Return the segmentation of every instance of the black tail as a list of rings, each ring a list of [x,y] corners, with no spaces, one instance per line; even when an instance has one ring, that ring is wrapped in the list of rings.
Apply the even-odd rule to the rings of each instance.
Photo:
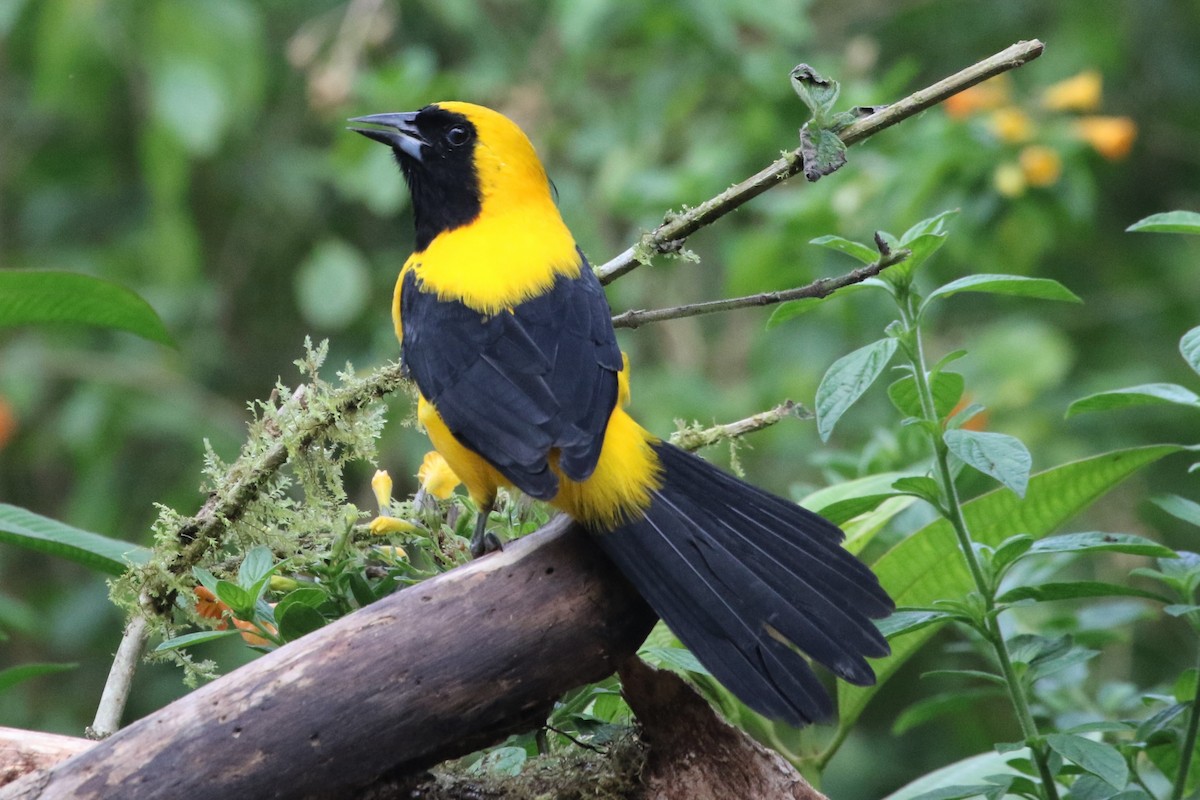
[[[835,525],[799,506],[744,483],[704,461],[666,443],[652,445],[662,465],[662,488],[656,491],[644,517],[596,537],[603,549],[679,638],[725,687],[750,707],[769,717],[797,725],[831,717],[833,704],[805,660],[790,645],[795,646],[840,677],[859,685],[873,684],[876,676],[864,658],[886,656],[890,649],[871,619],[887,616],[895,607],[871,571],[841,546],[842,532]]]

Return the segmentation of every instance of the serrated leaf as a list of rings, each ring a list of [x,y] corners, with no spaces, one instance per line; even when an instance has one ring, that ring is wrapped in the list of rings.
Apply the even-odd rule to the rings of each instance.
[[[1170,558],[1175,555],[1174,551],[1167,547],[1144,537],[1131,534],[1099,532],[1083,532],[1050,537],[1037,541],[1030,550],[1030,554],[1106,551],[1163,558]]]
[[[839,236],[827,235],[810,240],[810,244],[822,246],[842,253],[851,256],[863,264],[872,264],[880,257],[878,251],[872,247],[862,243],[846,239]]]
[[[1014,437],[998,433],[954,429],[945,432],[943,438],[951,453],[967,464],[999,481],[1020,496],[1025,495],[1032,466],[1032,457],[1023,443]]]
[[[1151,498],[1152,502],[1164,511],[1176,518],[1194,525],[1200,526],[1200,503],[1191,500],[1177,495],[1161,495]]]
[[[277,611],[276,616],[279,634],[286,642],[293,641],[324,626],[326,622],[325,618],[312,606],[297,602],[286,606],[282,612]]]
[[[77,668],[78,664],[74,663],[30,663],[15,666],[0,670],[0,693],[24,681],[44,675],[55,674],[71,670]]]
[[[17,506],[0,503],[0,541],[69,560],[93,569],[117,576],[124,574],[130,566],[144,564],[149,558],[152,551],[144,547],[77,528]]]
[[[975,543],[996,547],[1017,529],[1036,537],[1045,536],[1141,468],[1183,448],[1177,445],[1158,445],[1110,452],[1055,467],[1033,476],[1024,499],[1006,490],[995,490],[963,504],[963,512]],[[955,534],[949,522],[939,518],[894,546],[872,565],[885,590],[900,607],[926,607],[939,600],[966,597],[974,588],[973,580],[957,549]],[[838,686],[839,732],[852,727],[872,697],[882,689],[899,668],[937,633],[944,621],[935,621],[923,629],[891,641],[892,656],[871,660],[878,682],[872,687],[857,687],[840,681]]]
[[[1149,591],[1121,585],[1095,581],[1080,581],[1076,582],[1052,582],[1033,585],[1015,587],[996,598],[999,603],[1011,603],[1023,600],[1032,600],[1040,602],[1097,597],[1120,596],[1137,597],[1169,604],[1169,598]]]
[[[836,423],[845,412],[870,386],[884,370],[898,347],[897,340],[889,337],[876,341],[838,359],[826,372],[817,390],[815,404],[818,431],[823,441],[828,441]]]
[[[922,311],[935,298],[946,297],[962,292],[975,292],[1025,297],[1068,302],[1083,302],[1080,298],[1056,280],[1012,275],[986,274],[975,274],[954,280],[930,292],[922,304]]]
[[[1046,744],[1065,759],[1075,764],[1119,790],[1125,787],[1129,779],[1128,766],[1123,756],[1114,747],[1079,736],[1071,734],[1054,733],[1046,735],[1045,740]]]
[[[929,378],[937,419],[942,419],[951,412],[961,399],[965,386],[965,380],[961,374],[952,372],[936,372]],[[922,417],[924,414],[915,378],[910,375],[893,382],[888,388],[888,395],[894,405],[901,413],[911,417]]]
[[[162,652],[200,644],[239,634],[241,630],[235,629],[228,630],[210,630],[181,635],[164,641],[155,648],[155,652]]]
[[[1072,402],[1065,413],[1067,418],[1083,413],[1136,406],[1173,404],[1200,408],[1200,396],[1186,388],[1175,384],[1155,383],[1096,393]]]
[[[155,342],[174,347],[174,343],[158,315],[144,299],[125,287],[107,280],[71,272],[10,270],[0,270],[0,327],[20,326],[35,324],[78,324],[125,331]]]
[[[1200,234],[1200,213],[1190,211],[1181,210],[1154,214],[1136,222],[1126,228],[1126,232],[1148,232]]]
[[[1181,354],[1192,369],[1200,375],[1200,327],[1195,327],[1184,334],[1179,343],[1179,349]]]

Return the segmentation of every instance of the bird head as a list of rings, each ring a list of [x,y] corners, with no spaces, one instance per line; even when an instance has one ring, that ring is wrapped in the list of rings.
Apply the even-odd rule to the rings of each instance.
[[[412,193],[418,250],[422,249],[439,233],[472,223],[482,212],[497,213],[531,203],[553,203],[549,182],[531,142],[521,129],[504,115],[480,105],[453,101],[434,103],[414,112],[388,113],[353,118],[349,121],[372,126],[351,129],[392,149]]]

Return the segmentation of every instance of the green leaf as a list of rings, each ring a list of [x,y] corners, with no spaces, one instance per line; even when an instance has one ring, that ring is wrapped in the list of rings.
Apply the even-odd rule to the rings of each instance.
[[[1006,567],[1026,554],[1034,546],[1034,538],[1026,534],[1019,534],[1011,537],[1003,542],[995,549],[991,561],[993,569],[998,572],[1002,572]]]
[[[208,570],[200,567],[193,567],[192,572],[194,576],[200,584],[206,588],[216,596],[218,579]]]
[[[940,787],[912,796],[911,800],[963,800],[984,795],[996,787],[989,784],[969,784],[967,785],[953,785]]]
[[[883,800],[913,800],[930,791],[953,786],[978,785],[982,787],[987,783],[1006,780],[1011,776],[996,774],[1008,771],[1007,761],[1013,756],[989,751],[959,761],[924,775],[884,798]],[[1029,750],[1018,745],[1027,755]]]
[[[250,591],[232,582],[218,579],[214,593],[219,600],[229,606],[234,616],[240,619],[250,619],[253,615],[257,599]]]
[[[807,64],[799,64],[791,70],[790,79],[793,89],[811,112],[813,120],[820,126],[826,125],[841,90],[837,81],[825,77]]]
[[[1154,383],[1107,391],[1090,395],[1075,401],[1068,408],[1066,415],[1067,419],[1080,413],[1136,406],[1173,404],[1200,408],[1200,397],[1190,390],[1176,384]]]
[[[898,610],[888,617],[876,622],[876,626],[885,637],[890,640],[895,637],[916,631],[934,624],[940,624],[955,618],[948,612],[928,610]]]
[[[879,258],[879,253],[874,248],[862,243],[846,239],[839,236],[827,235],[810,240],[810,244],[819,245],[849,255],[863,264],[872,264]]]
[[[941,488],[936,480],[928,476],[908,476],[895,481],[892,486],[895,491],[912,495],[918,497],[939,508],[941,501]]]
[[[155,648],[155,652],[162,652],[191,646],[239,634],[241,630],[235,629],[228,630],[207,630],[178,636],[164,641]]]
[[[960,209],[950,209],[920,221],[912,226],[898,240],[899,247],[907,247],[920,237],[932,234],[936,235],[949,233],[949,223],[955,219],[960,213]]]
[[[828,441],[836,423],[849,407],[864,393],[883,371],[898,347],[898,340],[889,337],[874,342],[840,358],[827,370],[817,390],[815,406],[819,433],[823,441]]]
[[[837,526],[853,518],[873,510],[886,500],[898,496],[894,493],[883,493],[850,498],[837,502],[818,510],[818,514]]]
[[[75,663],[30,663],[7,668],[0,671],[0,693],[21,682],[44,675],[60,673],[74,669],[79,665]]]
[[[811,310],[823,302],[824,298],[809,297],[786,302],[777,306],[768,318],[766,325],[768,330],[784,322]]]
[[[1170,599],[1156,593],[1122,585],[1093,581],[1080,581],[1078,582],[1055,582],[1015,587],[997,598],[997,602],[1010,603],[1022,600],[1032,600],[1039,602],[1096,597],[1119,596],[1137,597],[1169,604]]]
[[[1180,210],[1154,214],[1136,222],[1126,228],[1126,232],[1148,232],[1200,234],[1200,213]]]
[[[1175,555],[1174,551],[1167,547],[1144,537],[1131,534],[1098,532],[1085,532],[1049,537],[1036,542],[1030,550],[1029,554],[1085,552],[1096,552],[1103,551],[1155,557],[1169,558]]]
[[[1008,491],[996,490],[964,503],[963,512],[975,543],[996,547],[1017,529],[1039,538],[1047,535],[1144,466],[1185,448],[1178,445],[1158,445],[1110,452],[1055,467],[1033,476],[1024,499]],[[873,568],[885,589],[899,607],[928,607],[940,599],[965,598],[974,588],[974,582],[957,548],[955,534],[949,522],[940,518],[901,541],[874,563]],[[911,656],[933,637],[944,621],[935,620],[923,629],[891,641],[892,654],[888,658],[871,660],[878,679],[873,687],[857,687],[840,681],[838,685],[839,731],[851,729],[870,700]]]
[[[1190,330],[1181,337],[1179,347],[1181,354],[1192,369],[1200,375],[1200,326]]]
[[[1080,736],[1069,734],[1056,733],[1045,736],[1046,744],[1065,759],[1072,762],[1117,789],[1123,789],[1129,781],[1128,767],[1124,758],[1114,747]]]
[[[942,670],[931,670],[922,674],[921,678],[959,677],[982,680],[1000,687],[1006,687],[1006,682],[1003,676],[995,673],[980,670],[962,669],[944,669]]]
[[[129,289],[107,280],[71,272],[2,270],[0,274],[0,327],[40,324],[79,324],[126,331],[152,341],[175,347],[174,343],[161,320],[148,303]]]
[[[1019,496],[1024,496],[1028,484],[1032,461],[1030,453],[1019,439],[1004,434],[957,429],[945,431],[943,438],[950,451],[965,463],[1001,482]]]
[[[818,126],[811,121],[804,124],[800,131],[801,151],[804,163],[804,175],[808,181],[813,182],[841,168],[846,162],[846,146],[839,136],[832,130]]]
[[[273,572],[275,564],[271,549],[263,545],[258,545],[246,553],[238,571],[238,584],[244,588],[250,589],[264,578],[268,577]]]
[[[1163,510],[1176,518],[1200,527],[1200,503],[1191,500],[1177,495],[1161,495],[1151,498],[1151,502],[1157,505]]]
[[[325,618],[312,606],[298,602],[294,602],[285,607],[283,611],[279,612],[277,607],[276,619],[280,636],[286,641],[293,641],[324,626],[326,622]]]
[[[907,242],[902,242],[899,246],[909,249],[910,254],[903,262],[889,269],[883,273],[885,279],[895,284],[909,282],[916,269],[938,251],[945,243],[948,237],[948,233],[925,233]]]
[[[981,687],[964,689],[935,694],[921,699],[902,711],[893,722],[892,735],[898,736],[916,727],[946,715],[976,710],[978,702],[994,697],[1004,695],[1004,690],[998,687]]]
[[[936,416],[939,420],[947,416],[958,403],[962,396],[966,382],[961,374],[952,372],[936,372],[930,379],[930,385],[933,396]],[[888,394],[893,404],[901,413],[911,417],[923,417],[924,414],[915,378],[910,375],[896,381],[888,387]]]
[[[349,573],[347,576],[351,591],[356,601],[361,608],[369,605],[378,599],[368,583],[362,575],[355,573]]]
[[[118,576],[124,574],[130,566],[143,564],[149,559],[151,552],[148,548],[80,529],[16,506],[0,503],[0,541],[63,558],[109,574]]]
[[[487,772],[504,775],[515,776],[520,774],[528,757],[527,751],[523,747],[503,746],[490,751],[478,762],[472,766],[471,771],[476,772]]]
[[[921,305],[922,311],[936,298],[945,297],[962,292],[975,292],[1026,297],[1032,298],[1070,302],[1083,302],[1080,298],[1057,281],[1050,279],[1010,275],[986,274],[974,274],[952,281],[930,292]]]
[[[712,675],[690,651],[680,647],[670,647],[648,646],[639,650],[638,655],[649,664],[658,667],[664,667],[678,673],[708,675]]]

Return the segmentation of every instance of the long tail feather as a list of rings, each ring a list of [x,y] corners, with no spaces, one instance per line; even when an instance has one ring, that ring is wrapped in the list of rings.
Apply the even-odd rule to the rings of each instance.
[[[805,509],[733,478],[702,460],[663,442],[652,445],[662,467],[662,483],[642,517],[597,535],[598,542],[674,632],[722,684],[752,708],[765,715],[799,725],[831,716],[831,700],[798,649],[846,680],[863,686],[876,678],[865,658],[887,655],[887,643],[871,620],[888,615],[894,606],[870,570],[841,547],[842,531]]]

